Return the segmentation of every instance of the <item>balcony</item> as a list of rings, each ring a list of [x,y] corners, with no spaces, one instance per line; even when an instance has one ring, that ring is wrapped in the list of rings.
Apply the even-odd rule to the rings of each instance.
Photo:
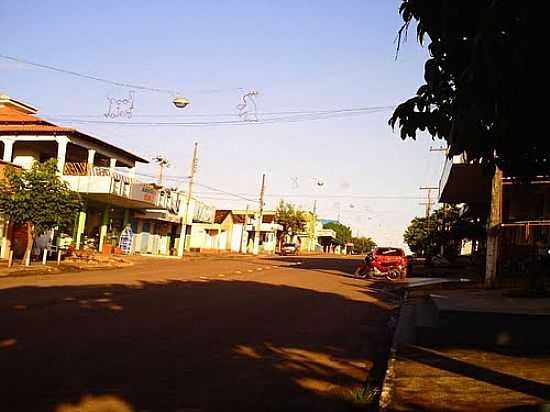
[[[283,226],[279,224],[273,223],[262,223],[261,226],[260,231],[263,232],[271,232],[275,233],[283,230]],[[254,224],[249,224],[247,225],[246,226],[246,231],[255,231],[256,229],[256,225]]]
[[[62,179],[66,181],[71,189],[81,194],[84,198],[125,208],[138,209],[155,209],[160,207],[158,200],[159,195],[157,189],[154,184],[141,182],[135,179],[117,171],[107,167],[90,166],[85,163],[66,163]]]
[[[469,203],[487,203],[490,197],[491,177],[483,169],[481,165],[466,162],[464,156],[460,155],[447,159],[444,166],[439,184],[439,202],[452,204]]]

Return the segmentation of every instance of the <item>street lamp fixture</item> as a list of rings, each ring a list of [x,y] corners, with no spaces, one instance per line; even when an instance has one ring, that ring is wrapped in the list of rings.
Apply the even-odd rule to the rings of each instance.
[[[190,101],[184,97],[180,96],[176,96],[173,101],[173,105],[174,104],[176,108],[183,109],[187,107],[190,103]]]

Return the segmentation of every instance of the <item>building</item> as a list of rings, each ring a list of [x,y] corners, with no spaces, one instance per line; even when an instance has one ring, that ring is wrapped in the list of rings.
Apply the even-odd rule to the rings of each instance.
[[[136,179],[135,170],[137,164],[149,163],[145,159],[81,131],[51,123],[37,116],[37,108],[1,94],[0,99],[0,158],[4,164],[13,164],[28,169],[34,161],[45,161],[55,157],[60,176],[71,189],[80,193],[85,205],[78,215],[69,233],[57,234],[58,241],[74,244],[76,249],[87,249],[103,251],[110,251],[118,246],[122,230],[130,225],[136,235],[133,243],[133,250],[139,253],[146,253],[167,255],[174,254],[181,236],[182,220],[187,216],[185,233],[189,235],[186,240],[188,251],[195,242],[193,224],[213,224],[214,208],[192,198],[187,209],[186,194],[180,191]],[[5,246],[5,230],[1,230],[3,241]],[[1,250],[4,258],[7,251]]]
[[[464,156],[456,156],[446,161],[440,181],[439,190],[440,194],[439,199],[440,203],[457,204],[461,206],[461,219],[472,222],[482,222],[486,227],[486,235],[481,238],[465,239],[463,249],[482,255],[486,259],[485,273],[487,284],[494,284],[496,275],[505,275],[509,272],[521,271],[521,262],[531,260],[539,256],[546,256],[550,248],[550,178],[542,176],[526,180],[504,175],[498,168],[493,175],[488,175],[481,165],[468,163]]]

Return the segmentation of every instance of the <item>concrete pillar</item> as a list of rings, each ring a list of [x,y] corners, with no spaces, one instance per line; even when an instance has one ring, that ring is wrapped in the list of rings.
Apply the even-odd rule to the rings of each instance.
[[[114,171],[115,169],[117,159],[113,158],[110,158],[110,166],[109,166],[111,171]]]
[[[109,205],[105,205],[103,212],[102,219],[102,224],[100,228],[99,249],[100,253],[102,251],[106,236],[107,236],[107,232],[109,223],[109,209],[110,209]]]
[[[88,149],[87,168],[87,174],[90,175],[94,166],[95,157],[96,151],[93,149]]]
[[[64,167],[66,159],[66,155],[67,145],[69,143],[69,139],[65,136],[57,136],[56,141],[58,145],[57,156],[57,167],[58,171],[60,174],[64,174]]]
[[[135,179],[135,175],[136,173],[135,168],[136,170],[135,166],[128,169],[128,174],[129,178],[134,179]]]
[[[76,232],[76,236],[75,245],[77,250],[79,250],[81,246],[82,236],[84,232],[86,219],[87,215],[85,207],[84,209],[79,212],[78,215],[78,220]]]
[[[490,213],[487,232],[486,263],[485,280],[485,287],[492,288],[496,286],[497,267],[498,259],[500,230],[500,226],[502,222],[502,170],[497,167],[492,180],[491,197]]]
[[[129,222],[129,214],[130,210],[127,208],[125,208],[124,211],[122,227],[122,230],[124,230],[128,224]]]
[[[10,162],[12,161],[13,150],[13,146],[16,140],[17,139],[13,136],[4,136],[0,138],[4,145],[3,161]]]

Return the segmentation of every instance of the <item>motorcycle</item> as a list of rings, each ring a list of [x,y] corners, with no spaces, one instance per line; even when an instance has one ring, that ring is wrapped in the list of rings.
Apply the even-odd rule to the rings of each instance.
[[[385,265],[375,259],[373,255],[368,255],[365,259],[365,263],[357,268],[353,276],[364,279],[369,278],[381,278],[393,281],[400,279],[405,278],[406,274],[406,267],[396,264]]]

